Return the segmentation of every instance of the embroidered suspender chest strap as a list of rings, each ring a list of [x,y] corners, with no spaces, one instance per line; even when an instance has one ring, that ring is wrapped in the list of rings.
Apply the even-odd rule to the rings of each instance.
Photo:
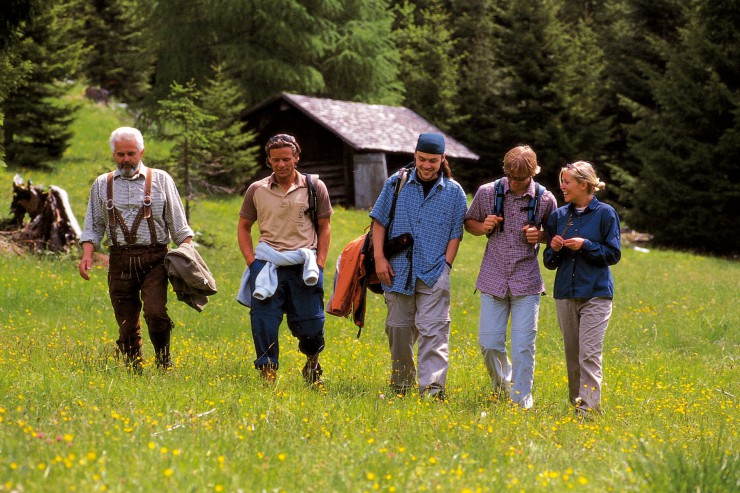
[[[154,221],[151,215],[151,192],[152,172],[151,168],[146,168],[146,174],[143,204],[135,217],[130,232],[118,209],[116,209],[113,203],[113,185],[114,171],[109,172],[107,176],[107,196],[106,207],[108,211],[109,221],[109,237],[114,247],[119,246],[115,232],[116,225],[118,225],[123,233],[127,245],[134,245],[136,242],[137,232],[142,219],[146,218],[150,234],[151,246],[157,245],[157,236]]]
[[[114,172],[112,171],[108,173],[106,182],[107,186],[107,195],[106,208],[108,212],[109,226],[109,230],[108,235],[110,240],[114,246],[118,246],[117,239],[115,234],[116,218],[115,209],[113,203],[113,182]]]
[[[151,195],[152,172],[150,168],[147,168],[147,172],[145,180],[145,194],[143,202],[144,213],[144,217],[148,220],[151,216],[151,203],[152,205]]]

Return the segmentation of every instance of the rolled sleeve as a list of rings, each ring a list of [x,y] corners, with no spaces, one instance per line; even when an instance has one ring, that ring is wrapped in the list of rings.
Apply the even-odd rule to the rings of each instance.
[[[96,179],[91,188],[84,223],[84,227],[80,237],[79,243],[89,242],[93,244],[95,250],[99,250],[103,238],[107,227],[107,210],[101,194],[101,178],[105,180],[105,175]]]

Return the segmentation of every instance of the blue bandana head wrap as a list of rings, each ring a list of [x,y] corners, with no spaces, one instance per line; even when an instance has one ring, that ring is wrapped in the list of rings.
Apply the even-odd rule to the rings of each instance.
[[[416,151],[418,151],[430,154],[437,154],[441,155],[445,153],[445,141],[443,135],[434,133],[424,133],[419,135],[416,147]]]

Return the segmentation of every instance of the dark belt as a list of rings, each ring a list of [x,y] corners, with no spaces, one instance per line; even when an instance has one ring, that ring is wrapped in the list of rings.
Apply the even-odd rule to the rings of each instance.
[[[138,245],[120,246],[116,247],[111,245],[110,250],[111,254],[120,254],[135,255],[147,253],[167,253],[167,245],[159,244],[161,245]]]

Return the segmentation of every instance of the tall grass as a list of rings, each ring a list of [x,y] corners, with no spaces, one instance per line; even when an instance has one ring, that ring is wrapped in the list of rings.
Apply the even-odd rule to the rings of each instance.
[[[233,301],[244,265],[238,250],[235,231],[241,197],[201,199],[194,207],[191,224],[200,234],[200,251],[217,279],[219,291],[200,314],[170,296],[170,312],[176,323],[173,339],[175,369],[165,375],[154,369],[151,345],[146,344],[147,367],[140,378],[129,374],[114,355],[117,330],[108,299],[105,268],[96,267],[88,283],[77,275],[77,252],[66,256],[0,256],[0,491],[396,491],[736,491],[740,488],[738,390],[740,264],[733,262],[661,250],[642,253],[625,247],[622,262],[613,269],[618,290],[605,346],[604,416],[592,421],[577,421],[568,403],[563,349],[551,296],[543,297],[537,346],[534,410],[525,412],[491,396],[491,385],[477,347],[478,297],[473,288],[485,241],[466,235],[452,273],[452,332],[448,400],[442,403],[392,395],[386,390],[389,359],[383,324],[385,310],[381,298],[370,294],[366,326],[359,340],[349,320],[327,317],[327,347],[322,356],[326,385],[324,392],[306,388],[299,373],[304,361],[286,327],[281,328],[281,366],[275,387],[264,387],[252,365],[254,357],[247,310]],[[119,120],[109,109],[85,105],[76,124],[74,145],[52,173],[24,172],[25,178],[66,188],[81,223],[92,179],[112,166],[106,139]],[[360,234],[368,222],[367,211],[337,209],[332,221],[333,240],[326,272],[328,298],[336,257],[344,244]],[[11,171],[0,171],[0,182],[10,188]],[[553,273],[545,270],[546,285],[552,287]]]

